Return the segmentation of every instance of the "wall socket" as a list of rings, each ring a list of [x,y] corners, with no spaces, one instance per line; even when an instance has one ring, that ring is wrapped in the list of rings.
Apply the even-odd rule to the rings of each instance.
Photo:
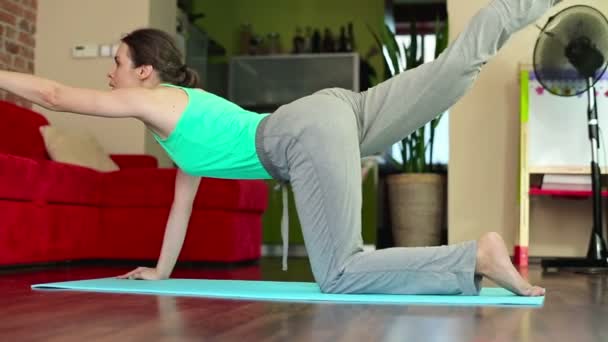
[[[111,45],[107,44],[102,44],[101,46],[100,44],[99,53],[100,57],[112,57],[112,49]]]

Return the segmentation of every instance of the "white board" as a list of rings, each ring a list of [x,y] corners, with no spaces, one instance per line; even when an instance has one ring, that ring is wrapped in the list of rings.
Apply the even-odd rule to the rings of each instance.
[[[588,118],[587,113],[588,103],[587,94],[575,97],[562,97],[554,95],[543,89],[531,70],[529,74],[528,92],[529,99],[528,108],[529,119],[528,124],[528,167],[532,168],[555,167],[589,167],[591,156],[591,146],[588,133]],[[608,141],[608,80],[608,76],[604,75],[603,79],[596,84],[599,123],[601,131],[599,165],[605,168],[608,151],[603,143]]]

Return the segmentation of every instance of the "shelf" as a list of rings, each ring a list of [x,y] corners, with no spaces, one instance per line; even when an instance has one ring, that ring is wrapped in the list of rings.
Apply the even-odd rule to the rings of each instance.
[[[529,166],[527,172],[530,174],[590,174],[590,166],[572,166],[568,167],[562,166]],[[608,174],[608,168],[605,167],[601,167],[601,174]]]
[[[562,190],[542,189],[535,187],[531,187],[528,195],[535,196],[552,196],[559,197],[582,198],[586,198],[591,197],[592,193],[591,191],[567,190]],[[602,197],[608,197],[608,190],[602,190]]]

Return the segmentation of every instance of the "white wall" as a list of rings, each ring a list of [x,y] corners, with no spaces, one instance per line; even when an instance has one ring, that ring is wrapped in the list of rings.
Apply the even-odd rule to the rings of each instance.
[[[506,46],[485,67],[472,89],[450,112],[450,158],[448,203],[449,237],[450,243],[478,238],[483,232],[497,231],[504,235],[511,251],[519,221],[518,187],[519,159],[519,94],[518,71],[520,63],[532,64],[532,53],[539,30],[531,25],[513,36]],[[531,227],[530,255],[582,255],[586,253],[590,227],[590,207],[579,203],[558,202],[547,199],[535,199],[531,205],[533,209]],[[475,13],[490,1],[484,0],[448,0],[448,11],[450,23],[450,32],[452,41]],[[608,16],[608,0],[565,0],[537,22],[540,26],[544,25],[549,15],[574,4],[586,4],[597,8]]]

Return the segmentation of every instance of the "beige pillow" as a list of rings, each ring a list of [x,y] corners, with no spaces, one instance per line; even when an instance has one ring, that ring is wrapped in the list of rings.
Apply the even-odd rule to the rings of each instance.
[[[107,172],[119,170],[118,166],[103,149],[92,135],[85,133],[68,132],[58,128],[47,125],[39,127],[48,153],[52,160],[65,163],[73,164],[94,169],[103,172]]]

